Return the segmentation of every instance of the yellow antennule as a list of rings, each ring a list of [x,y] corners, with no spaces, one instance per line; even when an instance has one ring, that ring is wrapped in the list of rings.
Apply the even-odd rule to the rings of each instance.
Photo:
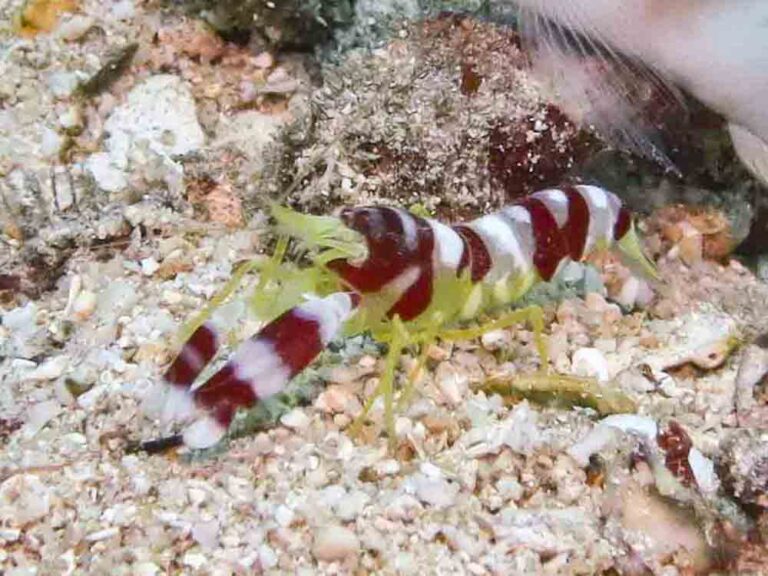
[[[655,266],[643,251],[640,239],[633,224],[625,235],[617,244],[619,254],[624,264],[634,271],[646,278],[655,281],[660,281],[660,277]]]
[[[367,252],[367,248],[364,238],[358,233],[344,225],[339,218],[331,216],[320,216],[303,214],[275,203],[271,203],[271,212],[276,221],[279,232],[298,239],[310,250],[316,249],[320,252],[315,260],[318,264],[324,264],[334,259],[343,258],[351,260],[365,259]]]

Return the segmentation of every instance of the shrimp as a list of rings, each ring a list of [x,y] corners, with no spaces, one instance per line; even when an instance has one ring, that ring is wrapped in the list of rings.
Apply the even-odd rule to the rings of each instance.
[[[437,340],[452,341],[476,338],[488,331],[526,322],[531,324],[541,365],[540,383],[554,379],[568,389],[571,377],[547,374],[548,353],[544,335],[544,317],[541,307],[510,308],[540,282],[549,282],[568,261],[581,261],[598,249],[613,249],[640,273],[656,279],[655,267],[644,255],[631,215],[615,194],[598,187],[584,185],[542,190],[490,214],[465,223],[450,225],[397,208],[382,206],[346,208],[336,217],[302,215],[280,206],[272,207],[281,232],[298,238],[312,253],[311,278],[287,274],[276,293],[290,292],[293,284],[313,288],[237,348],[223,367],[200,386],[193,386],[205,367],[212,361],[224,341],[220,330],[203,315],[191,328],[190,335],[164,375],[168,390],[162,415],[164,422],[187,422],[182,435],[183,443],[192,448],[209,448],[225,436],[237,410],[247,409],[284,390],[292,379],[310,365],[333,339],[367,332],[389,346],[380,384],[349,432],[358,433],[375,399],[383,396],[386,429],[390,439],[394,439],[394,384],[397,362],[406,347],[417,346],[421,350],[414,373],[424,364],[428,346]],[[254,303],[258,306],[266,285],[277,277],[286,244],[284,239],[278,244],[278,258],[262,272]],[[469,326],[465,324],[494,312],[489,322]],[[407,398],[413,390],[411,377],[400,398]],[[536,386],[536,378],[527,383]]]

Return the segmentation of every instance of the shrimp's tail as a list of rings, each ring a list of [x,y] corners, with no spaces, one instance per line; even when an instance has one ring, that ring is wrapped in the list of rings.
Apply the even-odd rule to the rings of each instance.
[[[201,325],[184,345],[164,376],[169,388],[162,414],[165,422],[188,422],[182,434],[183,443],[192,448],[200,449],[213,446],[226,434],[237,410],[252,407],[260,401],[283,391],[292,378],[307,367],[338,334],[345,323],[354,313],[359,303],[359,295],[349,292],[337,292],[322,298],[313,297],[285,312],[239,346],[227,363],[201,386],[193,389],[193,382],[215,355],[220,340],[214,327],[209,323]]]

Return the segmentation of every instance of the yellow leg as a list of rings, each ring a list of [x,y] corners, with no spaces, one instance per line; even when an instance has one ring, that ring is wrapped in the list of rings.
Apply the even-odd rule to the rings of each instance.
[[[397,364],[404,348],[409,344],[410,336],[399,317],[395,317],[392,321],[392,332],[384,369],[378,386],[373,394],[367,399],[362,412],[355,420],[350,427],[349,432],[351,436],[358,436],[370,410],[378,397],[383,395],[384,401],[384,409],[385,427],[387,432],[389,445],[392,450],[396,447],[396,440],[394,410],[394,383]]]
[[[396,444],[394,406],[394,391],[395,373],[398,361],[405,347],[416,342],[420,345],[420,353],[414,368],[410,373],[397,405],[398,410],[402,410],[413,395],[416,381],[426,362],[429,346],[438,339],[450,342],[475,339],[490,331],[506,328],[513,325],[527,322],[531,325],[534,335],[534,339],[541,362],[541,377],[547,373],[549,358],[547,346],[544,334],[544,321],[543,310],[537,306],[531,306],[526,308],[512,311],[490,321],[464,329],[444,330],[437,329],[429,330],[419,335],[411,335],[397,316],[392,321],[392,327],[389,337],[389,349],[379,384],[373,394],[367,399],[362,411],[349,428],[350,435],[354,437],[359,435],[373,405],[379,397],[384,397],[384,408],[385,428],[389,438],[390,448],[394,448]]]
[[[268,309],[271,302],[261,301],[269,284],[275,279],[277,270],[281,265],[288,249],[289,239],[287,236],[280,236],[277,241],[274,253],[261,268],[258,281],[254,289],[253,294],[250,299],[250,306],[252,310],[258,313]]]
[[[523,309],[514,310],[486,323],[466,329],[440,332],[440,338],[451,341],[455,340],[476,338],[489,331],[506,328],[518,323],[527,322],[531,325],[534,336],[534,340],[541,362],[538,373],[526,375],[517,375],[492,379],[483,383],[480,388],[488,392],[495,393],[510,397],[527,398],[537,402],[552,403],[569,406],[577,405],[591,407],[603,415],[636,411],[636,405],[631,399],[620,391],[601,386],[596,380],[589,378],[582,378],[552,373],[549,369],[549,354],[544,329],[544,317],[542,308],[538,306],[531,306]]]
[[[508,398],[519,399],[525,398],[539,403],[564,407],[583,406],[592,408],[604,416],[612,414],[635,412],[637,407],[634,401],[620,390],[602,386],[594,378],[583,378],[558,374],[543,374],[505,376],[491,379],[483,383],[480,388],[490,393],[496,393]]]
[[[289,240],[286,236],[282,236],[278,240],[274,254],[265,265],[262,259],[254,259],[239,266],[224,286],[196,316],[182,327],[179,336],[180,342],[185,343],[197,329],[208,320],[216,308],[222,305],[238,288],[246,275],[257,268],[262,268],[258,283],[254,293],[259,294],[273,278],[275,271],[281,264],[287,249]]]
[[[516,324],[528,322],[532,328],[535,343],[541,364],[540,371],[544,373],[548,372],[549,360],[548,348],[544,332],[544,316],[542,307],[533,305],[525,308],[510,311],[499,317],[479,325],[463,329],[449,330],[442,331],[437,334],[439,338],[446,341],[471,340],[491,331],[507,328]]]
[[[243,264],[238,268],[220,291],[216,293],[209,303],[205,306],[203,310],[183,326],[179,335],[179,338],[182,343],[186,342],[197,329],[208,320],[216,308],[218,307],[238,288],[246,274],[255,269],[260,264],[260,260],[253,260]]]
[[[426,364],[429,348],[437,339],[436,330],[431,330],[419,341],[420,350],[415,365],[409,373],[405,385],[398,401],[397,410],[404,410],[411,400],[414,394],[416,384]]]

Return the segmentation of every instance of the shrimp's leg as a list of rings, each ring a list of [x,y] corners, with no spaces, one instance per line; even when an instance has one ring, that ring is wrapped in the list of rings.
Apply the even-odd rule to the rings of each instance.
[[[182,327],[177,340],[185,344],[199,333],[216,309],[220,307],[239,287],[247,274],[258,268],[262,268],[256,291],[257,293],[264,290],[264,286],[273,278],[275,271],[282,261],[287,247],[288,237],[280,237],[274,255],[265,267],[261,259],[254,259],[239,266],[226,283],[213,297],[209,303],[195,316]],[[199,372],[211,358],[208,358],[200,368]]]
[[[415,384],[427,359],[429,346],[438,339],[450,342],[477,338],[488,332],[527,322],[531,325],[534,335],[534,341],[541,361],[540,376],[547,378],[549,358],[547,343],[544,334],[544,316],[542,308],[538,306],[530,306],[525,308],[511,311],[499,317],[479,325],[460,329],[440,329],[430,330],[421,335],[411,335],[398,316],[393,319],[388,353],[385,362],[385,367],[378,386],[374,392],[367,400],[360,415],[354,420],[349,429],[350,435],[354,437],[359,435],[371,409],[379,397],[384,397],[384,409],[385,425],[391,449],[396,443],[394,409],[394,385],[396,366],[404,348],[416,342],[420,345],[420,353],[415,366],[408,375],[407,381],[399,399],[397,408],[402,409],[413,395]]]
[[[549,371],[549,355],[547,342],[544,333],[544,315],[543,310],[540,306],[532,305],[525,308],[509,311],[499,317],[479,325],[461,329],[439,331],[437,335],[440,339],[451,342],[461,340],[469,340],[477,338],[491,331],[507,328],[517,324],[530,323],[533,333],[534,341],[540,360],[540,372],[546,375]]]
[[[619,389],[601,385],[595,378],[585,378],[551,373],[547,374],[533,374],[495,377],[482,383],[480,388],[488,393],[499,394],[505,398],[518,400],[525,398],[541,403],[559,405],[568,407],[583,406],[592,408],[604,416],[612,414],[633,413],[637,408],[636,403]]]
[[[541,365],[537,373],[493,378],[483,383],[480,388],[487,392],[500,394],[506,397],[528,398],[538,401],[563,403],[567,405],[578,405],[591,407],[604,415],[619,413],[633,412],[637,409],[634,401],[619,390],[603,386],[593,378],[583,378],[553,373],[549,368],[549,354],[544,329],[544,317],[542,308],[536,305],[525,308],[511,311],[491,321],[465,329],[445,331],[439,333],[439,337],[448,341],[476,338],[492,330],[501,329],[527,321],[531,326]]]
[[[353,437],[358,437],[369,413],[378,397],[382,396],[384,400],[384,409],[385,425],[390,449],[394,449],[396,445],[396,440],[394,410],[394,383],[397,364],[402,354],[403,349],[411,343],[411,336],[398,316],[392,318],[392,330],[389,342],[389,349],[385,361],[385,366],[380,378],[379,384],[374,392],[367,400],[360,415],[354,420],[349,429],[349,434]]]
[[[215,294],[209,303],[191,320],[182,327],[179,337],[180,341],[185,342],[189,340],[192,336],[211,316],[215,310],[235,292],[242,282],[245,276],[260,265],[260,261],[256,259],[240,265],[221,290]]]
[[[419,355],[415,364],[408,374],[405,385],[398,401],[397,410],[403,410],[411,400],[415,391],[415,385],[421,375],[427,360],[429,348],[437,339],[436,332],[430,332],[420,343],[420,348]]]
[[[249,301],[251,310],[258,315],[269,309],[268,308],[274,298],[270,298],[267,294],[267,287],[278,277],[278,271],[283,263],[284,258],[288,248],[289,240],[288,236],[279,236],[273,254],[261,267],[258,280]]]

